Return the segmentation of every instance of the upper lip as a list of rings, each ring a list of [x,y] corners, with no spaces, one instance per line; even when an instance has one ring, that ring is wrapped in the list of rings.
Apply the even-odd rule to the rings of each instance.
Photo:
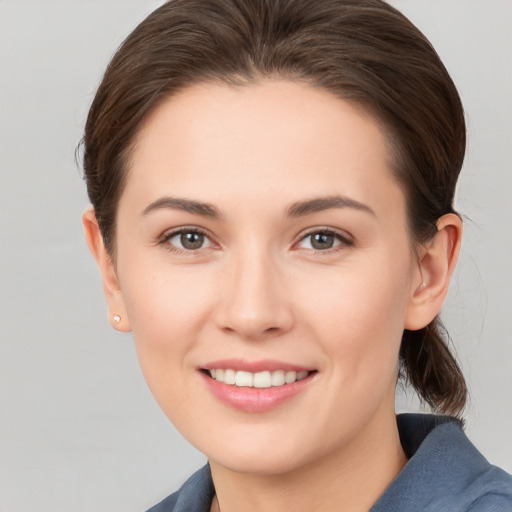
[[[200,368],[205,370],[216,369],[230,369],[238,371],[245,371],[255,373],[265,371],[275,371],[279,370],[288,371],[313,371],[313,368],[291,363],[276,360],[266,359],[265,360],[249,361],[242,359],[224,359],[207,363]]]

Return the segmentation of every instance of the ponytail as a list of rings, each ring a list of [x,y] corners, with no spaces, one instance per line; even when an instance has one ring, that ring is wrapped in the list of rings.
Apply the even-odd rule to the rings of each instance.
[[[448,337],[446,331],[438,317],[425,328],[415,331],[405,330],[400,351],[401,369],[401,377],[414,388],[419,395],[434,411],[460,417],[465,405],[467,397],[467,386],[459,365],[449,349],[447,343]]]

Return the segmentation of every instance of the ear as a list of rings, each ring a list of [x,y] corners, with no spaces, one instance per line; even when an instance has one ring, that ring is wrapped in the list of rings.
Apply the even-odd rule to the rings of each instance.
[[[93,209],[92,208],[85,211],[82,217],[82,221],[84,228],[86,241],[91,252],[99,267],[102,279],[103,287],[107,304],[109,322],[114,329],[123,332],[127,332],[131,331],[125,306],[121,291],[112,260],[104,244],[103,238]]]
[[[439,313],[447,295],[449,284],[457,261],[461,243],[462,233],[462,222],[456,214],[446,214],[437,221],[437,233],[426,245],[420,248],[418,259],[418,267],[406,316],[405,329],[416,330],[426,327]]]

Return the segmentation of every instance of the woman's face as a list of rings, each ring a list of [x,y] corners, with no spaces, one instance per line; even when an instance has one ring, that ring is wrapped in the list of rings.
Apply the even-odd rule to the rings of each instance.
[[[394,421],[394,395],[399,347],[412,295],[420,280],[407,229],[404,194],[390,172],[389,154],[381,130],[370,116],[328,93],[308,85],[283,81],[269,81],[237,88],[220,85],[196,85],[165,101],[146,123],[138,136],[118,210],[116,272],[124,303],[144,375],[159,405],[184,436],[214,462],[236,471],[260,473],[285,472],[374,439],[386,422]]]

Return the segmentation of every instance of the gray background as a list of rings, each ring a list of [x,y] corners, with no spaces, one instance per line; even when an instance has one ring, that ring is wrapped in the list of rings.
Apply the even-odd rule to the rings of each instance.
[[[141,511],[167,494],[205,459],[182,440],[150,397],[139,371],[130,335],[120,335],[108,327],[98,273],[83,241],[80,216],[87,204],[84,186],[74,160],[74,149],[81,136],[86,111],[108,59],[132,27],[161,2],[145,0],[100,1],[88,0],[0,0],[1,73],[0,77],[1,255],[1,353],[0,510],[7,512]],[[392,3],[402,9],[431,39],[459,87],[466,108],[469,131],[469,149],[456,204],[467,217],[461,260],[444,314],[473,396],[467,412],[467,431],[476,445],[490,460],[512,472],[512,350],[511,346],[512,288],[511,174],[512,2],[505,0],[396,0]],[[398,397],[399,409],[415,408],[412,398]]]

